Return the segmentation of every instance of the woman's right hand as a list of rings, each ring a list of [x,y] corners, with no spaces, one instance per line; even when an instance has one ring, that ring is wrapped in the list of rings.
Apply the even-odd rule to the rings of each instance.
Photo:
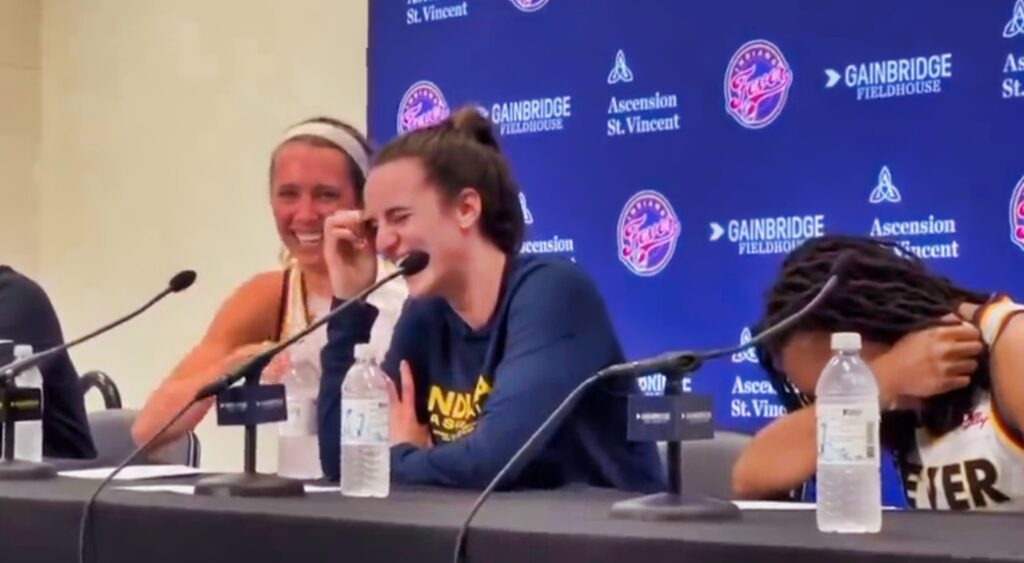
[[[955,316],[950,315],[942,319],[946,324],[917,331],[904,336],[883,356],[890,378],[890,398],[907,397],[926,398],[964,387],[970,383],[970,377],[978,367],[978,357],[984,349],[980,333],[977,328]]]
[[[324,254],[334,296],[339,299],[349,299],[372,284],[377,278],[377,261],[372,239],[367,231],[361,210],[339,210],[325,220],[324,229]]]

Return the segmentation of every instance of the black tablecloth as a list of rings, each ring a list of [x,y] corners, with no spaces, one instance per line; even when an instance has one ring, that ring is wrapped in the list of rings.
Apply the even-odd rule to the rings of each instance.
[[[496,494],[479,513],[468,536],[468,563],[687,562],[805,562],[986,561],[1024,561],[1024,514],[885,513],[882,533],[868,536],[823,534],[816,532],[813,512],[745,512],[739,521],[666,523],[613,520],[608,517],[609,505],[630,495],[604,490],[578,489]],[[168,493],[140,493],[109,489],[102,494],[94,512],[95,562],[160,563],[302,561],[377,561],[418,563],[450,561],[456,532],[475,496],[468,492],[433,490],[395,490],[389,499],[350,499],[334,493],[316,493],[300,499],[234,499],[195,497]],[[79,523],[84,504],[98,482],[64,478],[47,482],[0,482],[0,559],[3,563],[76,561]]]

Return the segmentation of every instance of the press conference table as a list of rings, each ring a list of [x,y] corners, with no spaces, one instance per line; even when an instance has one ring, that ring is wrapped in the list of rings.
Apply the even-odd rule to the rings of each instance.
[[[740,520],[725,522],[662,523],[612,520],[607,516],[611,503],[631,495],[606,490],[577,489],[546,492],[499,493],[489,500],[475,520],[468,537],[468,563],[685,562],[781,562],[1000,561],[1024,561],[1024,514],[959,514],[886,512],[882,534],[872,536],[840,536],[815,532],[813,511],[744,512]],[[94,509],[95,561],[116,563],[286,562],[322,561],[349,562],[370,561],[422,563],[450,561],[456,531],[474,498],[471,493],[430,489],[395,490],[387,500],[349,499],[334,493],[315,493],[299,499],[230,499],[195,497],[170,493],[143,493],[106,489]],[[76,562],[78,528],[84,504],[97,482],[62,478],[47,482],[0,482],[0,562]]]

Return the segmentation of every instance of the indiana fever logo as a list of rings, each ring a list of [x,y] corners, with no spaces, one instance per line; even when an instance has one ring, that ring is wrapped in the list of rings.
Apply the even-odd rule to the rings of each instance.
[[[440,89],[433,83],[429,81],[419,81],[409,88],[405,93],[400,103],[397,118],[397,132],[401,134],[438,123],[449,116],[450,109]]]
[[[531,12],[539,10],[547,4],[549,0],[511,0],[512,3],[520,10],[524,12]]]
[[[637,276],[654,276],[663,270],[672,258],[681,229],[679,221],[671,205],[662,194],[651,190],[644,190],[634,195],[626,204],[619,218],[617,231],[619,252],[619,259]]]
[[[728,67],[725,79],[725,94],[727,105],[727,112],[746,128],[757,129],[765,127],[773,122],[781,113],[785,105],[788,93],[793,81],[792,71],[779,49],[773,43],[763,40],[755,40],[745,44],[735,53]]]
[[[1024,177],[1022,177],[1014,191],[1011,201],[1010,215],[1011,227],[1011,240],[1024,252]]]

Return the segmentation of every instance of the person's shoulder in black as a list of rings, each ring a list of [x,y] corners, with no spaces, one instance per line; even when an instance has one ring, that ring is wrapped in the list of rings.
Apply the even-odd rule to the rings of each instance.
[[[42,366],[44,406],[43,420],[44,456],[58,458],[94,458],[96,454],[86,415],[83,397],[79,387],[78,374],[68,354],[64,352]],[[62,344],[63,336],[58,317],[46,292],[34,281],[7,266],[0,265],[0,340],[10,340],[17,344],[29,344],[37,352]]]

